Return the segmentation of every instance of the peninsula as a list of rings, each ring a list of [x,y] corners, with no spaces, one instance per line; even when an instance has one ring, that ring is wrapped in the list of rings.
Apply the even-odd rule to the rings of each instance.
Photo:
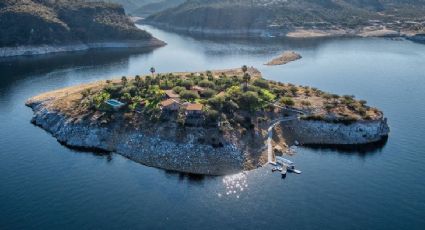
[[[251,169],[268,161],[269,144],[279,147],[275,154],[283,154],[287,147],[295,143],[304,144],[329,144],[348,145],[361,144],[379,141],[389,133],[388,123],[379,109],[368,106],[365,100],[357,100],[351,95],[341,96],[327,93],[315,88],[265,80],[257,69],[244,66],[242,68],[212,71],[156,74],[155,69],[151,67],[151,74],[143,76],[122,76],[121,79],[105,80],[66,88],[46,93],[30,98],[26,103],[35,112],[32,122],[49,132],[60,142],[71,147],[114,152],[140,163],[150,166],[190,173],[214,175],[222,175]],[[268,140],[270,129],[275,129],[272,141]]]
[[[59,0],[55,1],[45,0],[2,0],[0,3],[0,57],[4,57],[26,55],[33,55],[60,52],[85,50],[95,48],[137,48],[156,47],[165,45],[165,43],[153,37],[147,32],[136,27],[132,21],[126,15],[123,8],[119,5],[99,1],[91,2],[80,0]]]

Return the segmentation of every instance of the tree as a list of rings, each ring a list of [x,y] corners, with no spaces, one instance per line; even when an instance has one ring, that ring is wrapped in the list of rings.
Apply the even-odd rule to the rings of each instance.
[[[257,93],[255,92],[248,91],[243,93],[238,100],[238,103],[241,109],[252,112],[256,111],[261,105],[261,103],[260,98],[259,98]]]
[[[154,67],[151,67],[150,70],[151,73],[153,78],[154,78],[154,74],[156,71]]]
[[[122,85],[125,86],[127,85],[128,81],[126,77],[124,76],[122,76],[121,81]]]
[[[246,65],[243,65],[241,68],[244,74],[247,72],[248,68]]]
[[[135,82],[137,87],[141,87],[142,85],[142,80],[140,76],[138,75],[136,75],[135,78]]]
[[[244,90],[246,91],[248,87],[248,83],[250,82],[251,78],[251,77],[248,73],[244,73],[243,78],[243,79],[245,83],[245,85]]]
[[[152,77],[148,76],[146,76],[145,79],[145,85],[147,89],[149,89],[152,83]]]

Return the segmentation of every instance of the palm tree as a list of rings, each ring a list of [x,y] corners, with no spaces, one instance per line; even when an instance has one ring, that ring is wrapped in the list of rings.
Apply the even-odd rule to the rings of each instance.
[[[124,76],[122,76],[121,81],[122,85],[125,86],[126,86],[128,81],[126,77]]]
[[[142,81],[140,76],[138,75],[136,75],[135,78],[136,85],[137,87],[141,87],[141,85]]]
[[[151,73],[153,78],[154,78],[154,74],[156,70],[155,69],[154,67],[151,67],[150,70]]]
[[[245,83],[245,88],[244,86],[245,91],[246,91],[248,87],[248,83],[251,79],[251,77],[248,73],[244,73],[243,78],[243,79]]]
[[[246,65],[243,65],[241,68],[244,74],[247,72],[248,68]]]

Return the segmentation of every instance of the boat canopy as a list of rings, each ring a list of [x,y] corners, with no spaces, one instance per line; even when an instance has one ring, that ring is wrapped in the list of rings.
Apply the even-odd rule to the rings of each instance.
[[[291,161],[285,158],[278,156],[276,156],[276,161],[282,163],[289,165],[293,165],[295,164]]]

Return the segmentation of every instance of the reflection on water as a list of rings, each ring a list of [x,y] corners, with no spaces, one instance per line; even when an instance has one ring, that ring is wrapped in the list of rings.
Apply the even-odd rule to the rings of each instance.
[[[164,170],[165,174],[167,178],[179,178],[177,179],[181,182],[186,182],[193,184],[202,184],[205,179],[209,178],[213,178],[213,176],[209,176],[198,174],[187,173],[170,170]]]
[[[223,194],[218,192],[218,196],[221,197],[224,195],[228,196],[232,196],[238,198],[240,197],[241,193],[242,193],[248,188],[247,177],[247,173],[243,172],[240,173],[231,175],[230,175],[223,177],[222,182],[225,188],[225,192]]]
[[[385,136],[380,140],[376,142],[364,144],[354,145],[335,145],[329,144],[325,145],[321,144],[312,144],[304,145],[304,146],[309,148],[309,149],[321,151],[334,152],[341,154],[357,154],[360,156],[365,157],[382,151],[382,150],[388,141],[388,136]]]

